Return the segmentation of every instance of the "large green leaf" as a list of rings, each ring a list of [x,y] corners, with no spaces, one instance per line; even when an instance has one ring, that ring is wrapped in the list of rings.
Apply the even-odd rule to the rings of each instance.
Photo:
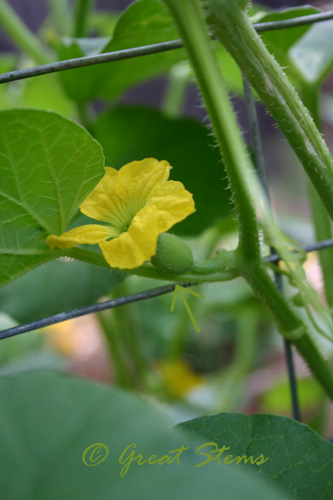
[[[333,33],[333,21],[327,21],[313,25],[300,40],[292,46],[289,52],[289,57],[291,62],[301,77],[307,84],[319,86],[332,68],[333,62],[333,45],[332,41]]]
[[[111,110],[100,116],[95,126],[95,135],[104,148],[107,164],[112,167],[119,168],[129,162],[149,157],[154,157],[160,160],[165,159],[172,164],[171,179],[183,182],[186,188],[193,194],[196,205],[196,213],[192,215],[183,222],[175,226],[173,230],[180,234],[198,234],[210,225],[219,217],[231,215],[230,193],[226,190],[227,184],[219,152],[210,136],[209,130],[196,121],[185,119],[169,119],[159,112],[151,109],[136,107],[119,107]]]
[[[54,261],[46,264],[16,280],[0,290],[0,310],[8,314],[20,323],[29,322],[44,317],[73,309],[90,305],[113,289],[121,280],[124,275],[119,272],[102,268],[85,263],[76,261],[72,262]]]
[[[4,377],[0,378],[0,461],[1,467],[0,486],[4,500],[111,500],[129,499],[146,500],[156,498],[167,500],[171,498],[197,500],[216,496],[217,491],[230,500],[266,498],[264,500],[278,500],[286,497],[272,490],[261,481],[252,479],[245,471],[232,466],[220,467],[215,463],[205,467],[195,467],[201,460],[195,451],[197,443],[171,428],[164,415],[145,400],[125,392],[73,378],[42,371]],[[175,460],[172,464],[153,464],[133,462],[124,476],[120,476],[125,460],[134,448],[125,453],[122,464],[118,462],[125,449],[136,442],[136,455],[142,454],[144,460],[153,455],[157,459],[184,445],[190,447],[179,456],[179,466]],[[83,454],[93,443],[100,443],[108,447],[108,457],[105,448]]]
[[[60,77],[68,93],[73,99],[82,101],[98,97],[102,97],[108,100],[114,99],[132,86],[146,80],[166,73],[174,63],[186,59],[184,50],[176,50],[125,60],[113,62],[99,66],[78,69],[61,73]],[[104,48],[103,52],[109,52],[169,41],[180,37],[174,25],[172,19],[162,2],[158,0],[139,0],[130,6],[121,17],[116,25],[112,39]],[[63,46],[59,55],[61,59],[74,58],[83,56],[84,52],[77,41],[73,41],[72,44]]]
[[[258,415],[248,416],[240,414],[223,413],[214,416],[198,418],[180,425],[181,430],[188,432],[190,436],[199,435],[205,440],[214,442],[221,446],[230,446],[230,450],[225,452],[224,457],[228,454],[237,455],[257,456],[261,453],[269,459],[263,467],[250,469],[257,475],[263,476],[271,483],[278,485],[287,492],[302,500],[322,499],[327,500],[333,497],[333,446],[308,427],[289,418],[269,415]]]
[[[28,109],[6,111],[0,112],[0,176],[2,180],[0,195],[0,225],[1,229],[0,250],[1,259],[0,284],[2,285],[44,262],[58,256],[57,252],[52,253],[46,243],[47,234],[62,234],[76,210],[104,174],[104,159],[101,147],[83,128],[55,113]]]

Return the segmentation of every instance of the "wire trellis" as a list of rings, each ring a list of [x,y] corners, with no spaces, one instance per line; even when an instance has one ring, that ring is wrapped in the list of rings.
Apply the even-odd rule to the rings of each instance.
[[[0,75],[0,84],[6,83],[52,73],[127,59],[183,48],[183,40],[173,40],[171,41],[111,52],[93,56],[89,56],[50,63],[30,68],[10,72]],[[148,299],[169,293],[174,291],[177,284],[183,287],[191,287],[196,283],[174,283],[162,287],[158,287],[153,289],[66,312],[61,313],[15,327],[0,331],[0,340],[82,316],[125,305],[130,303]],[[267,194],[268,188],[263,160],[260,136],[254,102],[251,89],[245,80],[244,87],[253,141],[255,155],[257,159],[258,175]],[[327,21],[333,19],[333,11],[332,11],[281,21],[254,24],[255,31],[260,32],[290,28]],[[300,420],[299,402],[297,396],[296,379],[290,341],[285,341],[285,351],[292,397],[293,415],[295,419]],[[333,246],[333,239],[311,244],[302,247],[306,253],[324,250]],[[263,260],[277,265],[281,257],[272,250],[271,255]],[[275,273],[275,281],[278,288],[283,293],[280,274]]]
[[[60,61],[20,70],[10,72],[0,75],[0,84],[6,83],[33,77],[77,68],[95,65],[159,53],[172,50],[178,49],[183,47],[183,41],[179,39],[160,43],[116,51],[92,56],[88,56]],[[257,32],[262,32],[289,28],[331,20],[333,19],[333,11],[301,17],[288,20],[263,23],[257,23],[253,25]]]

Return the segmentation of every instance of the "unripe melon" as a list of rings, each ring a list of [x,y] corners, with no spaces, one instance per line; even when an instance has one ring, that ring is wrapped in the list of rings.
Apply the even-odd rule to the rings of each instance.
[[[151,263],[158,269],[167,273],[178,274],[182,274],[192,269],[194,264],[192,251],[184,241],[175,235],[168,233],[163,233],[159,235],[157,243],[156,254],[151,259]]]

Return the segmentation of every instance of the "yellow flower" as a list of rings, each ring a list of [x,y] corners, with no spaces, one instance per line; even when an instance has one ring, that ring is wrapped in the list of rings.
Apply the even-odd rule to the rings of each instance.
[[[138,267],[155,255],[158,235],[167,231],[175,224],[181,221],[195,211],[194,201],[191,193],[186,190],[181,182],[168,181],[171,167],[168,162],[149,158],[144,160],[132,162],[122,167],[119,171],[113,168],[106,168],[106,173],[99,183],[80,206],[81,212],[89,217],[108,224],[91,224],[78,227],[59,236],[51,235],[46,239],[50,248],[58,247],[64,249],[80,244],[99,244],[105,259],[111,267],[123,269],[132,269]]]
[[[180,360],[168,361],[160,361],[157,366],[157,369],[161,374],[164,380],[168,392],[172,397],[181,399],[189,392],[199,385],[203,384],[204,380],[203,376],[195,373],[189,363],[185,360],[179,359]]]

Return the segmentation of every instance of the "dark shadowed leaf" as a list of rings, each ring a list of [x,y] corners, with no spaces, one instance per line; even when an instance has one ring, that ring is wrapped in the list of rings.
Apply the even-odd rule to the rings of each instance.
[[[0,378],[0,461],[1,467],[0,486],[6,500],[74,500],[94,500],[127,499],[146,500],[156,498],[162,500],[215,498],[218,491],[229,500],[249,499],[280,500],[287,497],[273,491],[261,481],[253,479],[244,471],[232,466],[221,467],[214,463],[204,467],[194,467],[200,460],[195,451],[197,441],[186,438],[180,431],[172,430],[165,416],[150,403],[139,397],[126,392],[85,381],[44,371],[35,371]],[[123,478],[120,474],[125,466],[131,451],[142,454],[145,460],[154,455],[153,460],[169,454],[170,450],[176,450],[183,446],[191,448],[180,454],[179,461],[164,465],[132,462]],[[93,453],[93,449],[84,453],[93,443],[101,443],[108,447],[109,455],[102,446]],[[120,464],[119,459],[126,448],[133,443],[137,445],[125,453]]]
[[[44,317],[73,309],[91,305],[104,295],[109,293],[121,280],[124,275],[119,272],[106,269],[78,261],[71,262],[59,261],[54,261],[41,266],[37,269],[23,276],[0,290],[0,310],[8,314],[19,322],[23,323],[33,321]]]
[[[68,94],[75,100],[83,101],[98,97],[102,97],[108,100],[114,99],[134,85],[154,77],[167,73],[171,66],[181,60],[186,59],[184,50],[178,49],[162,53],[109,63],[98,66],[83,68],[61,73],[60,77]],[[109,43],[104,46],[103,53],[153,44],[177,39],[179,36],[171,18],[163,3],[157,0],[140,0],[130,6],[119,19]],[[85,56],[85,49],[80,42],[74,41],[70,44],[66,43],[62,47],[59,55],[61,59],[75,58]]]

